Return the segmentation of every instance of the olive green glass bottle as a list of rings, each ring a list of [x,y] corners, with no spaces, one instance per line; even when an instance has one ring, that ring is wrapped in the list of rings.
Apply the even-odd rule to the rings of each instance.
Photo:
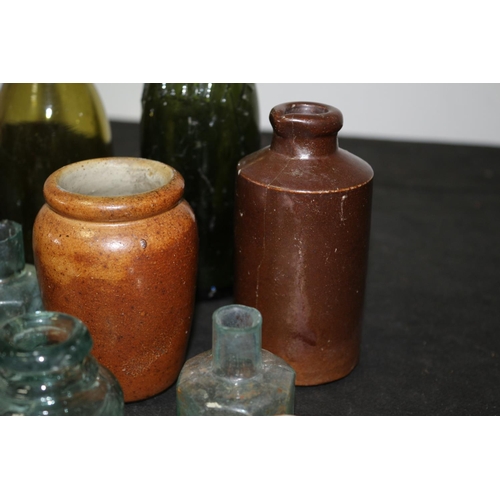
[[[43,193],[43,185],[46,179],[52,172],[65,165],[90,158],[112,156],[111,130],[100,98],[94,85],[85,83],[4,83],[0,91],[0,219],[9,219],[22,224],[26,259],[28,263],[33,263],[32,244],[32,230],[35,217],[44,202]]]
[[[256,85],[251,83],[146,83],[143,88],[141,130],[141,156],[169,164],[180,172],[185,180],[185,197],[194,210],[198,223],[200,247],[197,289],[199,298],[206,299],[222,296],[232,292],[233,278],[233,244],[234,190],[237,163],[246,155],[260,148],[258,104]]]

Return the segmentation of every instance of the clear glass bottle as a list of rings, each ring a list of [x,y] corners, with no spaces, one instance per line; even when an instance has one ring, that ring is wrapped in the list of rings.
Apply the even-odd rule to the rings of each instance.
[[[94,84],[86,83],[4,83],[0,91],[0,219],[11,219],[23,225],[26,262],[33,263],[32,244],[32,231],[34,220],[39,210],[44,203],[43,186],[46,179],[52,172],[65,165],[92,158],[112,156],[111,131],[100,97]]]
[[[260,148],[259,115],[257,89],[254,83],[146,83],[143,89],[140,140],[142,157],[157,160],[172,166],[181,173],[185,180],[185,198],[191,205],[197,218],[200,246],[197,285],[197,294],[200,299],[217,298],[231,294],[233,283],[233,249],[234,187],[238,160]]]
[[[0,220],[0,325],[12,318],[25,313],[38,311],[43,309],[35,268],[32,264],[25,264],[23,234],[21,225],[13,221],[7,220]]]
[[[240,305],[229,305],[217,309],[213,315],[213,349],[187,360],[180,374],[177,385],[177,414],[187,416],[243,416],[258,415],[269,416],[294,414],[295,371],[280,358],[261,348],[261,338],[262,318],[259,311],[253,308]]]
[[[124,405],[121,387],[113,375],[98,363],[90,353],[92,342],[89,332],[81,321],[71,316],[54,312],[38,312],[23,315],[9,321],[0,328],[0,415],[93,416],[110,416],[123,415]]]

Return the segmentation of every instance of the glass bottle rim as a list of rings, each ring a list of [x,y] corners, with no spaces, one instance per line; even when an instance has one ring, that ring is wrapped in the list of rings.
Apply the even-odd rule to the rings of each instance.
[[[14,239],[22,230],[22,225],[12,220],[6,219],[2,219],[4,220],[0,220],[0,244],[7,242]]]
[[[216,326],[222,330],[227,331],[243,331],[257,327],[260,327],[262,323],[262,317],[260,312],[255,308],[238,304],[229,304],[231,305],[222,306],[213,313],[213,319]]]
[[[32,372],[41,372],[54,371],[80,363],[89,354],[92,347],[92,340],[88,330],[84,323],[75,317],[62,313],[46,311],[41,311],[33,313],[27,313],[12,319],[2,325],[0,329],[0,367],[5,367],[13,371]]]

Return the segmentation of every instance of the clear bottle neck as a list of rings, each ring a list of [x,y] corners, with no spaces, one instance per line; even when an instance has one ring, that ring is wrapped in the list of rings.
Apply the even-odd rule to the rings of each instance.
[[[0,220],[0,280],[8,278],[22,271],[25,267],[24,246],[23,239],[22,226],[16,222],[9,220]]]
[[[256,309],[240,305],[230,305],[218,309],[213,316],[213,370],[218,375],[233,378],[252,378],[261,371],[262,365],[261,337],[262,317]]]

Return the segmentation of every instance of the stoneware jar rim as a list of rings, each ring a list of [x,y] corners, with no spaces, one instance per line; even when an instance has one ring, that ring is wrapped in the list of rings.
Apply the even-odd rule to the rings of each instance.
[[[184,190],[184,180],[181,174],[171,166],[154,160],[132,157],[110,157],[85,160],[67,165],[57,170],[48,177],[44,185],[44,196],[48,206],[61,215],[80,220],[103,222],[121,222],[141,219],[165,212],[176,206],[182,198]]]

